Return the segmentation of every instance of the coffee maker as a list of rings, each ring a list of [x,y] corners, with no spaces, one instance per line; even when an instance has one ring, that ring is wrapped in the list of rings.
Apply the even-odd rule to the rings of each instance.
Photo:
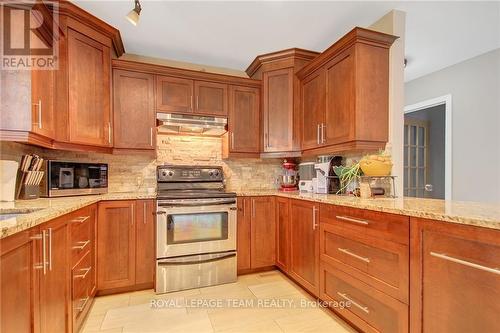
[[[340,185],[338,178],[335,177],[333,170],[333,166],[337,166],[341,165],[342,160],[342,156],[318,156],[318,163],[315,164],[314,168],[316,172],[316,178],[314,181],[314,189],[315,193],[327,194],[330,193],[336,193]]]

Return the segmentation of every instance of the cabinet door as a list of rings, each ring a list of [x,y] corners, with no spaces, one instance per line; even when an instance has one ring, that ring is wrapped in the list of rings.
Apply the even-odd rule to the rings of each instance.
[[[260,149],[260,117],[259,113],[260,105],[260,90],[255,88],[242,87],[238,86],[230,86],[229,99],[229,151],[237,153],[259,153]]]
[[[110,48],[73,30],[68,29],[68,66],[69,74],[68,78],[69,90],[69,124],[70,142],[84,144],[100,146],[112,146],[110,95],[111,81]]]
[[[322,138],[321,135],[321,127],[324,122],[324,117],[326,105],[326,97],[325,74],[324,70],[319,70],[303,80],[301,84],[301,100],[302,106],[301,110],[302,114],[302,149],[306,149],[315,148],[321,145]]]
[[[45,274],[41,274],[40,283],[40,324],[41,332],[69,332],[69,322],[68,310],[69,300],[69,293],[71,280],[69,276],[70,265],[69,256],[69,228],[66,217],[62,217],[54,220],[43,225],[42,229],[46,238],[46,248],[47,266]]]
[[[416,301],[411,303],[412,329],[416,332],[498,332],[500,328],[498,317],[500,310],[500,231],[477,227],[465,226],[426,220],[412,219],[412,239],[416,241],[414,245],[415,251],[412,258],[413,270],[410,300],[413,295]],[[418,228],[413,227],[418,223]]]
[[[355,125],[354,119],[355,105],[354,65],[354,48],[350,48],[333,59],[326,65],[326,106],[324,136],[324,144],[334,144],[346,142],[353,138]]]
[[[263,73],[263,103],[264,147],[264,152],[275,152],[292,150],[293,146],[293,79],[294,77],[293,68],[287,68]]]
[[[239,272],[250,269],[251,267],[250,251],[251,245],[251,237],[250,202],[250,198],[238,197],[237,202],[237,268]]]
[[[276,237],[276,265],[284,271],[288,271],[289,260],[290,250],[290,217],[289,210],[290,200],[286,198],[278,197],[274,200],[276,200],[276,218],[277,224],[276,228],[277,232]]]
[[[227,116],[228,100],[227,85],[213,82],[196,81],[194,82],[195,98],[195,113],[200,114],[204,114],[218,116]]]
[[[317,296],[319,292],[319,232],[318,228],[319,212],[317,204],[310,202],[295,200],[291,200],[290,209],[290,221],[291,235],[290,240],[291,246],[289,274],[306,289]]]
[[[135,270],[136,279],[135,284],[149,284],[153,285],[156,259],[155,254],[155,217],[154,213],[156,209],[154,200],[138,200],[136,203],[137,207],[136,212],[136,258],[137,258]]]
[[[158,111],[185,113],[193,113],[193,80],[178,78],[163,76],[157,76],[156,82],[157,86],[156,101],[157,105],[156,106]]]
[[[38,234],[38,228],[27,230],[0,240],[0,292],[0,311],[1,317],[0,324],[1,332],[31,332],[38,329],[37,319],[38,317],[38,311],[34,311],[38,306],[38,282],[39,270],[35,267],[41,263],[37,261],[36,251],[40,240],[35,241],[29,238]]]
[[[154,76],[149,74],[119,70],[113,70],[113,77],[114,99],[114,147],[128,149],[155,149],[154,141],[156,124],[156,115],[154,107]]]
[[[31,89],[32,111],[32,132],[51,138],[55,138],[55,125],[54,102],[55,76],[55,71],[51,70],[33,70],[31,73]]]
[[[275,265],[275,254],[276,256],[275,243],[276,227],[275,214],[274,197],[251,197],[251,269],[271,266]]]
[[[135,201],[112,201],[99,203],[98,214],[98,285],[98,290],[102,290],[123,287],[131,286],[135,284],[135,267],[136,241],[135,237],[136,233],[135,226]]]

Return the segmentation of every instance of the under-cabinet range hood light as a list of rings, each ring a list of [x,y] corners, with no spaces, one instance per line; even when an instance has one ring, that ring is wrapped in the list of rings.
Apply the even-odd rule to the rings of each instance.
[[[158,133],[165,134],[185,134],[211,136],[221,136],[227,132],[227,119],[218,117],[175,114],[163,113],[157,113],[158,127]]]

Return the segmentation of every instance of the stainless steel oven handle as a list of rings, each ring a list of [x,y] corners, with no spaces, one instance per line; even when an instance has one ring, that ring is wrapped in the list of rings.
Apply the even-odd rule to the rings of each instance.
[[[230,258],[236,256],[236,252],[232,252],[228,253],[219,253],[203,255],[192,256],[181,258],[177,258],[163,259],[158,261],[158,265],[161,266],[184,265],[189,265],[205,263],[216,261],[223,259]],[[195,257],[199,257],[193,261],[189,259]]]
[[[235,204],[237,200],[233,199],[227,199],[229,200],[211,201],[199,201],[187,202],[189,201],[183,202],[180,200],[164,201],[158,202],[158,206],[161,207],[183,207],[204,206],[213,206],[217,205],[218,206],[222,205]]]

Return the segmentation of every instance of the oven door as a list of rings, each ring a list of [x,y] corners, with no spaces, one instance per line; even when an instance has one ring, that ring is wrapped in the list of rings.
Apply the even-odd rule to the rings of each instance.
[[[219,252],[236,250],[236,207],[235,200],[208,199],[204,200],[177,200],[170,202],[158,201],[157,218],[157,259],[178,256]]]

